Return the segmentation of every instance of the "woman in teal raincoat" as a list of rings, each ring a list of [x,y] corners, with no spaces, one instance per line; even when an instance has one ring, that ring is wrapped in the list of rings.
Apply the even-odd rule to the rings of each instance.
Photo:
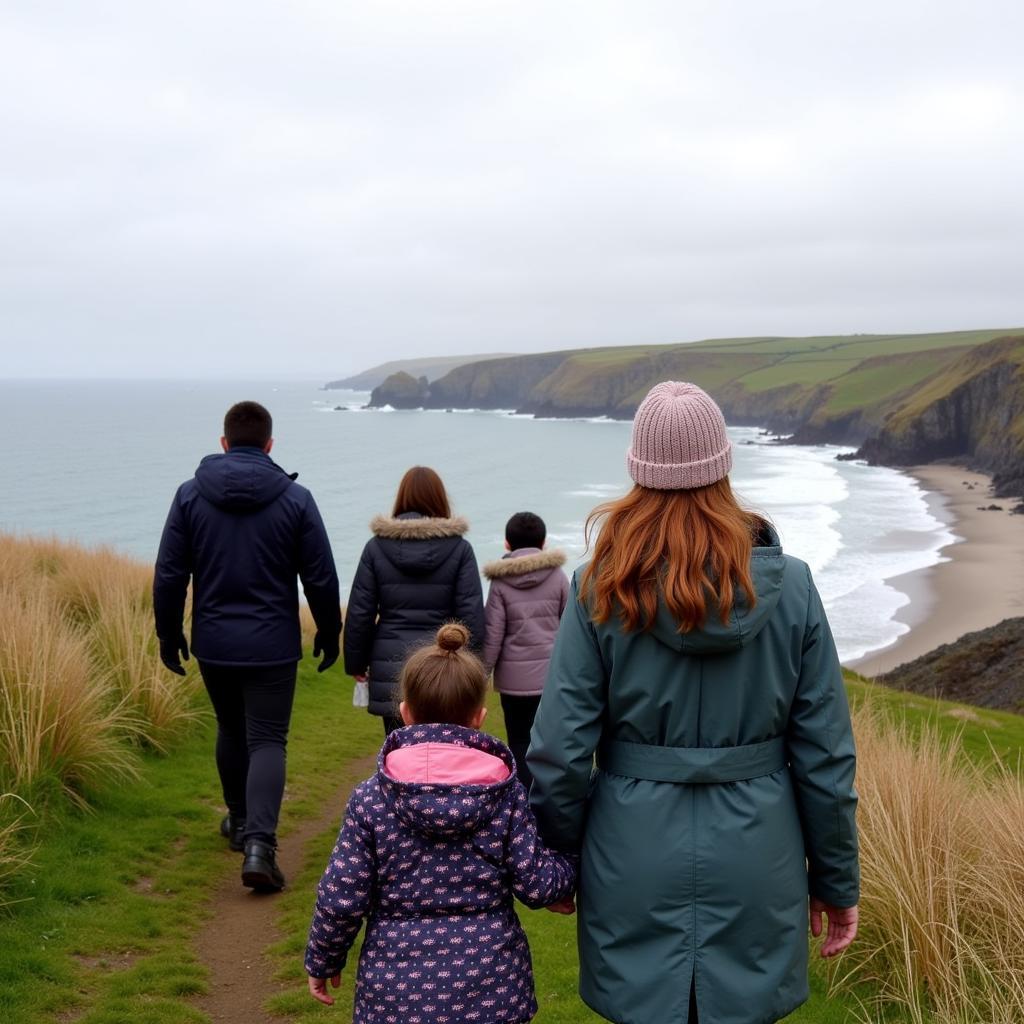
[[[527,759],[534,778],[531,800],[545,842],[581,852],[578,930],[581,996],[597,1013],[620,1024],[767,1024],[788,1014],[807,998],[808,922],[817,936],[828,918],[822,955],[832,956],[850,944],[856,933],[859,886],[854,780],[855,756],[848,706],[833,638],[807,565],[783,552],[772,526],[740,508],[730,490],[731,448],[719,407],[691,383],[665,382],[653,388],[637,412],[627,464],[636,486],[627,496],[595,510],[587,526],[602,522],[592,561],[577,574],[559,632]]]

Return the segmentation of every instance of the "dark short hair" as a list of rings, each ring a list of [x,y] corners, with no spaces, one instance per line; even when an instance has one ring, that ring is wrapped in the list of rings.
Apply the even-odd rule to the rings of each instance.
[[[264,448],[272,436],[272,416],[265,407],[255,401],[243,401],[235,404],[227,411],[224,421],[224,435],[229,448],[238,447],[249,447]]]
[[[405,473],[399,485],[392,514],[395,517],[412,512],[431,518],[449,518],[451,514],[449,500],[443,483],[437,472],[428,467],[414,466]]]
[[[505,538],[512,550],[528,547],[542,548],[546,538],[546,527],[544,522],[537,514],[530,512],[518,512],[508,520],[505,530]]]

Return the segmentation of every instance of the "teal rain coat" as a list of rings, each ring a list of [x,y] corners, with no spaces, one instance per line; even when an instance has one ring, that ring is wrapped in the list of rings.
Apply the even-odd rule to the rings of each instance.
[[[833,638],[807,565],[783,553],[773,533],[773,545],[753,548],[751,568],[758,599],[751,610],[741,597],[726,627],[712,610],[704,628],[682,635],[663,604],[651,631],[626,634],[617,621],[596,625],[579,599],[576,579],[559,631],[527,758],[535,780],[530,800],[547,844],[582,853],[578,927],[581,998],[599,1014],[621,1024],[685,1024],[693,981],[700,1024],[769,1024],[788,1014],[808,997],[808,893],[841,908],[858,902],[859,878],[854,788],[855,754],[847,700]]]

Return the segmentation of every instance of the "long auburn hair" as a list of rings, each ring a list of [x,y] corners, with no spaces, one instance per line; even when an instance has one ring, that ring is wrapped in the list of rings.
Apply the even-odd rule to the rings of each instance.
[[[659,490],[636,486],[625,497],[597,506],[586,519],[585,536],[589,550],[593,530],[600,525],[592,558],[581,578],[581,599],[587,601],[592,620],[602,624],[617,615],[625,632],[647,631],[654,625],[659,600],[663,600],[684,633],[703,626],[707,618],[709,600],[718,597],[716,610],[722,623],[729,622],[739,589],[745,592],[750,608],[757,600],[749,567],[754,534],[761,525],[761,518],[739,507],[726,477],[708,486],[683,490]]]
[[[392,514],[394,518],[412,511],[431,518],[449,518],[451,514],[449,500],[443,483],[436,471],[431,468],[422,466],[414,466],[405,473],[399,485]]]

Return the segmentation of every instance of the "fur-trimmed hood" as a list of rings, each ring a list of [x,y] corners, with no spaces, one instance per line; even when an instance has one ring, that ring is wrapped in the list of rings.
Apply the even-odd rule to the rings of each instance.
[[[501,559],[486,564],[483,568],[483,575],[490,581],[500,580],[518,588],[528,588],[538,585],[553,571],[559,570],[567,560],[566,552],[558,549],[544,550],[533,548],[523,548],[508,554]]]
[[[404,574],[415,576],[427,575],[433,572],[461,547],[468,544],[462,536],[469,530],[469,523],[462,517],[434,518],[411,513],[396,517],[377,516],[371,522],[374,540],[387,559]]]
[[[469,529],[469,523],[465,518],[458,516],[443,518],[426,517],[413,514],[408,514],[396,518],[378,515],[371,520],[370,529],[378,537],[394,540],[429,540],[463,536]]]

